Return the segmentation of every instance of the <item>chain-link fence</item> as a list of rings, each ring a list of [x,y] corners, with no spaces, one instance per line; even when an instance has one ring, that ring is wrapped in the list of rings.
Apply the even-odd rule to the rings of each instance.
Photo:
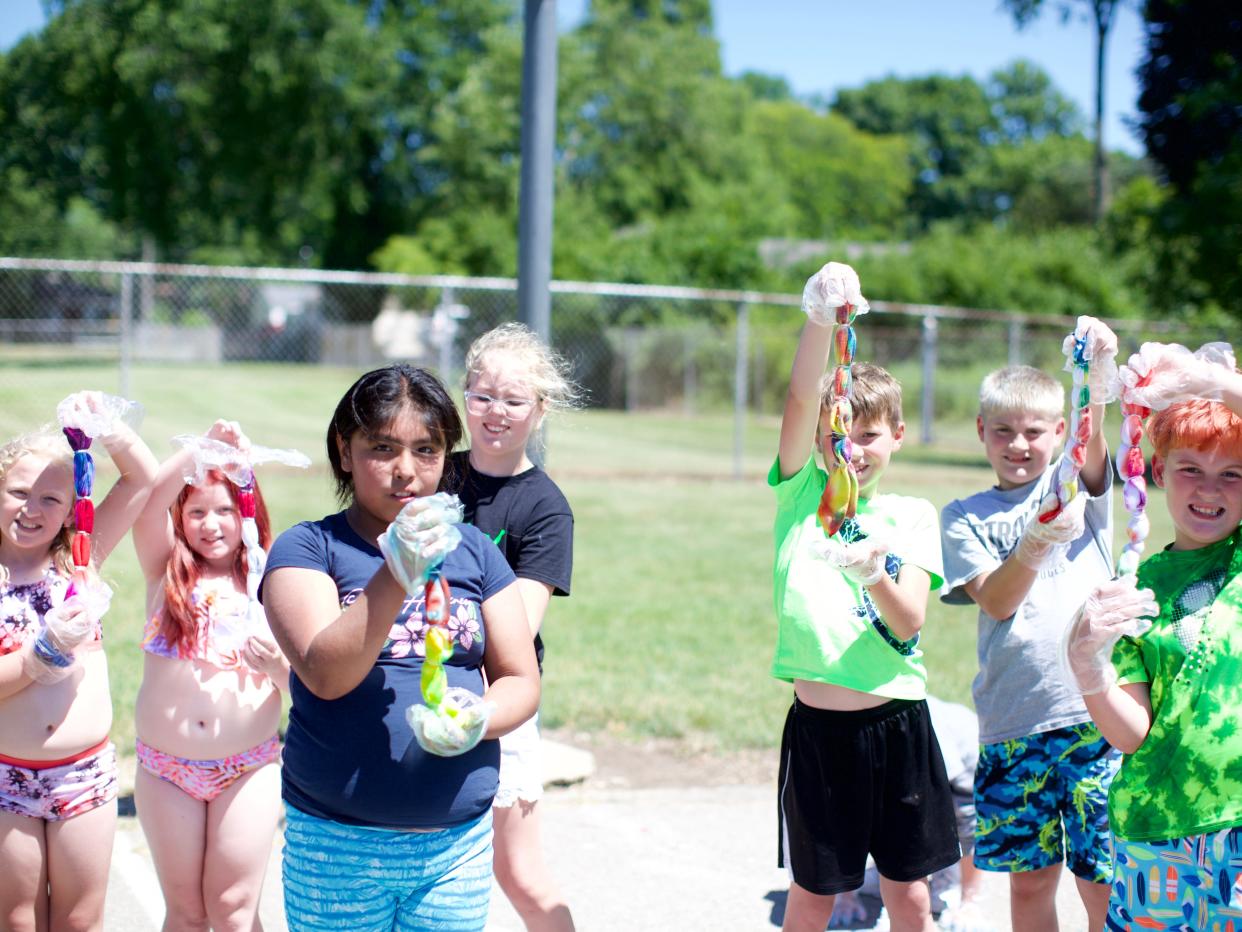
[[[518,316],[515,280],[56,260],[0,259],[0,397],[32,370],[80,365],[116,366],[118,392],[129,395],[133,372],[148,365],[200,368],[255,363],[365,369],[397,360],[430,366],[454,382],[467,346],[478,334]],[[801,318],[796,295],[652,286],[554,282],[550,320],[552,344],[570,360],[588,406],[625,411],[733,414],[734,473],[738,473],[747,416],[779,413]],[[1059,370],[1061,339],[1075,323],[1072,318],[874,302],[873,313],[859,322],[859,357],[888,367],[905,385],[907,417],[923,442],[933,442],[942,424],[973,420],[980,377],[995,366],[1020,362]],[[1196,343],[1219,335],[1171,334],[1161,322],[1112,321],[1127,352],[1146,338]]]

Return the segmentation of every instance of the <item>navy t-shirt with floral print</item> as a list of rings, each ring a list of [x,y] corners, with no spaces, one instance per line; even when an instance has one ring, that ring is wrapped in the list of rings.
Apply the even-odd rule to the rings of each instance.
[[[283,758],[283,795],[286,802],[309,815],[349,824],[398,829],[430,829],[462,824],[487,812],[498,785],[499,742],[485,740],[464,755],[446,758],[428,754],[419,747],[406,720],[407,707],[422,702],[420,682],[426,630],[421,593],[405,602],[371,671],[354,690],[335,700],[319,699],[292,673],[290,680],[291,708]],[[480,605],[516,579],[498,548],[473,526],[459,525],[463,542],[446,557],[442,572],[451,589],[450,631],[455,649],[445,667],[449,686],[463,687],[481,695],[484,689],[482,663],[486,633]],[[357,535],[343,512],[296,525],[278,537],[267,560],[267,574],[283,567],[301,567],[325,573],[334,580],[342,608],[354,602],[384,561],[377,545]]]

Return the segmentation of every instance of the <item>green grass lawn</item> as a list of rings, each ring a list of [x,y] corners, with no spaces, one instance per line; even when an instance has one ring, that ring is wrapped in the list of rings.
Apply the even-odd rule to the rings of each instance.
[[[769,416],[746,421],[742,480],[732,481],[733,416],[585,411],[563,417],[550,425],[548,468],[576,510],[575,567],[572,598],[553,600],[545,626],[544,723],[574,730],[605,731],[620,737],[665,736],[723,749],[775,746],[791,689],[768,675],[775,624],[771,602],[772,498],[763,479],[774,454],[779,423]],[[273,465],[258,476],[277,530],[335,509],[322,445],[328,419],[339,396],[358,373],[352,370],[284,365],[137,367],[130,393],[148,408],[142,434],[161,458],[170,452],[169,438],[178,433],[204,431],[217,416],[238,419],[257,444],[301,448],[315,463],[307,473]],[[921,446],[916,424],[885,481],[885,490],[926,497],[938,507],[993,481],[968,422],[937,426],[940,443]],[[126,540],[104,568],[117,593],[105,625],[116,713],[115,740],[123,750],[132,746],[133,699],[140,679],[143,588],[133,551]],[[0,438],[52,419],[57,400],[80,387],[118,391],[116,368],[109,365],[0,366]],[[933,693],[967,703],[975,666],[975,613],[932,600],[922,642]],[[1172,532],[1158,492],[1150,505],[1153,544],[1169,540]],[[108,488],[116,473],[101,456],[98,489]]]

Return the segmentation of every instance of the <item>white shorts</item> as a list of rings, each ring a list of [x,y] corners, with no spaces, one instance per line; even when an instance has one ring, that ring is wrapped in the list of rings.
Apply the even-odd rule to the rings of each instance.
[[[538,712],[513,731],[501,737],[501,760],[499,770],[499,783],[493,806],[510,808],[518,801],[537,802],[543,794],[542,773],[542,758],[538,725]]]

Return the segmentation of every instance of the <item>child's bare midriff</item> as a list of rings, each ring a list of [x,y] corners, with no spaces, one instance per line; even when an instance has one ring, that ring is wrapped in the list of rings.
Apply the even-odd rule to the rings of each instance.
[[[248,750],[269,739],[276,733],[280,718],[281,703],[280,694],[268,677],[258,674],[222,669],[200,660],[183,660],[144,653],[144,673],[135,705],[136,735],[142,742],[162,752],[192,760],[215,760]]]
[[[810,707],[834,711],[858,711],[877,707],[891,701],[889,698],[859,691],[838,685],[798,679],[794,679],[795,692],[799,701]]]
[[[58,682],[47,684],[33,683],[24,689],[0,701],[0,755],[33,761],[59,761],[93,747],[107,738],[112,724],[112,709],[105,652],[98,647],[82,647],[77,652],[80,668]]]

